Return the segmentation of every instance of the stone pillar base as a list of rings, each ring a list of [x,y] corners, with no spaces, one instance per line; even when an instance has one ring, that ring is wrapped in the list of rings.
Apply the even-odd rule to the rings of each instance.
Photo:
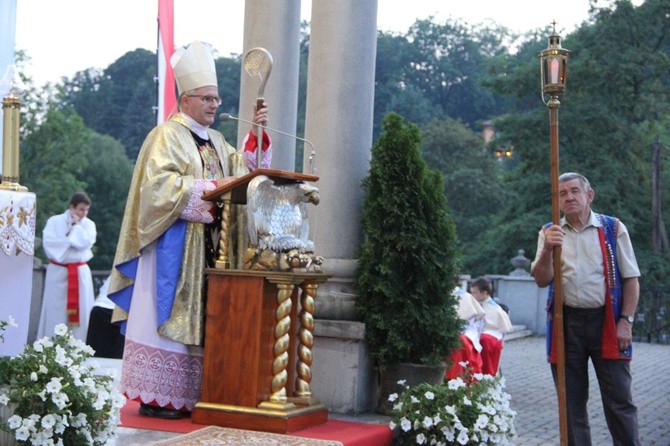
[[[376,405],[377,383],[377,374],[371,363],[364,338],[365,331],[363,323],[351,321],[317,320],[315,324],[314,360],[312,368],[312,392],[332,413],[349,414],[359,414],[373,411]]]

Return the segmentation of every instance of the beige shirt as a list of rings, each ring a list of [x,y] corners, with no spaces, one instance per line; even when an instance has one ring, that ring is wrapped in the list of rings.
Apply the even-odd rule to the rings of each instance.
[[[582,231],[578,231],[569,224],[564,217],[559,221],[565,232],[562,248],[562,283],[565,305],[578,308],[596,308],[605,305],[605,287],[603,261],[599,240],[597,228],[602,226],[592,211],[588,221]],[[622,278],[639,277],[640,273],[627,229],[623,223],[619,220],[617,238],[617,260],[620,272]],[[544,245],[544,230],[540,229],[538,239],[537,250],[534,265],[540,255]]]

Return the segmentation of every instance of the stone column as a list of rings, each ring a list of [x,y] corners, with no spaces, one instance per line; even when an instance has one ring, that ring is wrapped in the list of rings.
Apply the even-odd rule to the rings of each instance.
[[[305,137],[314,144],[316,153],[314,166],[310,165],[309,152],[304,153],[304,173],[313,173],[319,176],[320,204],[310,208],[310,226],[317,253],[325,258],[324,270],[333,277],[320,286],[315,311],[315,341],[312,391],[331,411],[345,413],[361,413],[373,408],[376,401],[376,379],[364,339],[365,325],[355,321],[355,293],[353,282],[362,236],[360,224],[363,195],[360,182],[367,175],[372,142],[376,37],[377,0],[313,0],[308,72]]]
[[[273,58],[273,66],[265,88],[264,96],[270,108],[268,126],[292,135],[296,133],[298,94],[300,35],[300,0],[245,0],[243,55],[251,48],[260,47],[267,49]],[[267,131],[273,141],[273,152],[272,169],[295,171],[295,139]],[[252,105],[256,100],[261,79],[249,77],[242,66],[239,117],[252,120]],[[238,126],[238,148],[250,128],[250,124],[240,122]]]
[[[325,258],[325,271],[335,276],[320,288],[320,297],[317,307],[317,317],[331,319],[353,319],[353,293],[352,282],[362,238],[360,225],[362,196],[361,180],[367,175],[372,141],[376,44],[377,0],[312,0],[311,33],[309,55],[305,137],[313,143],[316,149],[315,163],[316,173],[321,178],[316,184],[320,190],[321,204],[311,209],[310,222],[317,253]],[[306,150],[303,163],[305,173],[311,173],[309,154]],[[332,315],[328,307],[335,305]]]

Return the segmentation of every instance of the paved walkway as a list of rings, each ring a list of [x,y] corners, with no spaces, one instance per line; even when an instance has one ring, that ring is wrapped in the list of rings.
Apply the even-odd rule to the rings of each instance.
[[[512,407],[517,413],[515,424],[517,433],[516,446],[560,446],[557,400],[549,367],[545,360],[545,337],[527,337],[507,341],[502,353],[501,368],[506,381],[506,391],[512,396]],[[632,365],[634,398],[638,407],[641,442],[642,446],[670,446],[670,383],[670,345],[635,343]],[[604,418],[595,376],[591,369],[591,397],[589,401],[593,446],[611,446],[612,442]],[[124,428],[120,428],[116,444],[120,446],[138,446],[180,435],[173,433]],[[331,418],[339,418],[362,422],[385,423],[389,418],[374,414],[364,414],[356,417],[331,414]]]
[[[557,400],[549,366],[545,359],[545,337],[527,337],[506,342],[501,359],[501,369],[506,381],[506,391],[512,396],[512,407],[517,413],[515,424],[518,446],[552,446],[560,444]],[[633,379],[633,396],[638,409],[638,419],[642,446],[670,446],[670,440],[670,374],[667,369],[670,362],[670,346],[640,343],[634,343],[634,358],[631,364]],[[590,382],[591,386],[591,395],[589,401],[593,446],[612,446],[612,441],[605,422],[596,378],[591,366]]]

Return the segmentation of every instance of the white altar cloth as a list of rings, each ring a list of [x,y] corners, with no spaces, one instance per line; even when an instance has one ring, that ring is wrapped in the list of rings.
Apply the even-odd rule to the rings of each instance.
[[[17,323],[17,327],[7,327],[4,334],[4,342],[0,342],[0,356],[13,356],[22,352],[27,341],[29,328],[32,287],[35,232],[36,218],[36,198],[35,193],[0,190],[0,319],[7,321],[11,315]]]

